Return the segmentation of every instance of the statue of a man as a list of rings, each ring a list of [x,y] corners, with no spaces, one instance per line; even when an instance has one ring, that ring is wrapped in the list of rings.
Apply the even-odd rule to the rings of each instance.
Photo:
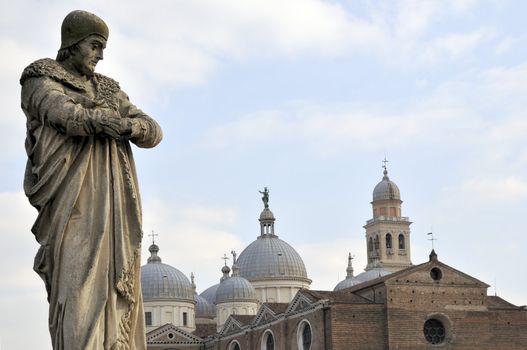
[[[83,11],[73,11],[64,18],[61,30],[61,46],[56,59],[40,59],[26,67],[20,80],[22,87],[22,108],[27,118],[27,136],[25,145],[28,157],[24,182],[24,190],[30,202],[39,212],[32,230],[41,247],[36,255],[34,269],[45,281],[49,304],[49,325],[53,348],[62,350],[145,349],[145,331],[140,280],[141,206],[135,167],[130,142],[145,148],[155,147],[162,140],[162,131],[156,122],[132,104],[117,82],[94,71],[96,64],[102,59],[109,32],[103,20],[93,14]]]

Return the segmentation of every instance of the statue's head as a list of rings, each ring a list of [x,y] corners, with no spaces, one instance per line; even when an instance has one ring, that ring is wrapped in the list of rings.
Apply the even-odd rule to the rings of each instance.
[[[93,75],[97,62],[103,58],[103,51],[106,46],[109,33],[108,27],[102,19],[95,15],[85,11],[77,10],[71,12],[64,18],[61,29],[61,46],[57,55],[57,61],[66,61],[81,74],[90,76]]]

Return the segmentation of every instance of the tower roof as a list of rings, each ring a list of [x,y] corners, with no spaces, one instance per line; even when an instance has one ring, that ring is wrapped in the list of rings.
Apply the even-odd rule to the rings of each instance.
[[[398,186],[394,182],[390,180],[388,176],[388,172],[386,166],[384,166],[383,177],[381,181],[375,186],[373,193],[373,201],[384,200],[400,200],[400,192]]]

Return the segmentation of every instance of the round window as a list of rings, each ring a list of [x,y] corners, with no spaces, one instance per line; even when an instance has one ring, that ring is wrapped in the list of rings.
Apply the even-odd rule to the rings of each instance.
[[[436,281],[439,281],[442,277],[442,272],[439,268],[435,267],[431,269],[430,274],[431,278]]]
[[[445,328],[442,322],[436,319],[428,319],[424,325],[423,331],[425,338],[429,343],[434,344],[440,344],[444,342],[446,335]]]

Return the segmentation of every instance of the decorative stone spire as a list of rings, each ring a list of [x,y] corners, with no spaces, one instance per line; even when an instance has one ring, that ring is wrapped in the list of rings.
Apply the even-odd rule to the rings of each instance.
[[[275,236],[274,225],[275,219],[274,215],[269,208],[269,191],[267,187],[265,187],[263,192],[259,191],[263,195],[262,200],[264,204],[264,209],[260,215],[259,219],[261,228],[261,233],[260,237],[263,237],[267,235]]]
[[[232,249],[231,253],[233,256],[232,274],[231,276],[239,276],[239,268],[237,262],[236,256],[237,256],[236,252],[233,250]]]
[[[196,294],[197,294],[195,281],[195,277],[193,273],[194,272],[191,272],[190,277],[191,281],[191,285],[195,295]]]
[[[355,258],[350,254],[352,253],[349,253],[348,260],[348,266],[346,270],[347,271],[347,275],[346,278],[352,278],[355,276],[353,275],[354,271],[352,265],[352,260]]]

